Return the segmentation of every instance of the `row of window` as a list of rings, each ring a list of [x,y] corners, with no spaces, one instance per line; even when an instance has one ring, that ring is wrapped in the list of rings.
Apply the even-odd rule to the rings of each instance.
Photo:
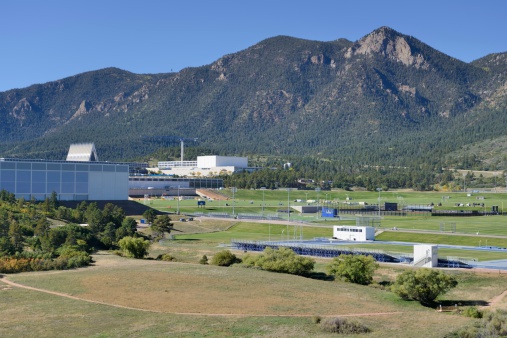
[[[4,190],[12,192],[16,194],[45,194],[53,192],[60,193],[67,193],[88,194],[88,183],[78,182],[25,182],[21,181],[13,182],[5,182],[1,181],[0,184],[0,190]]]
[[[7,169],[17,170],[21,170],[62,171],[91,171],[98,172],[96,171],[113,172],[128,172],[129,169],[127,165],[119,165],[97,164],[86,164],[64,163],[25,162],[8,162],[0,161],[0,170]]]
[[[17,181],[26,182],[78,182],[87,183],[89,172],[83,172],[49,171],[40,171],[18,170],[0,170],[0,182],[15,182]]]
[[[353,228],[336,228],[336,231],[345,232],[362,232],[363,229]]]
[[[72,201],[70,200],[79,201],[84,201],[88,200],[88,195],[86,194],[58,194],[57,198],[58,200],[67,201]],[[31,200],[32,198],[36,200],[42,201],[46,199],[51,197],[51,194],[16,194],[16,198],[23,198],[26,200]]]

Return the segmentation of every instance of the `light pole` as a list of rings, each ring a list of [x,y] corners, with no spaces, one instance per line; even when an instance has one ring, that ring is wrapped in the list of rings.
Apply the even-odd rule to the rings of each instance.
[[[325,200],[326,206],[326,207],[330,206],[328,204],[328,193],[325,194],[326,198],[326,202]]]
[[[315,190],[317,193],[317,219],[319,219],[319,210],[320,194],[321,188],[315,188]]]
[[[305,202],[308,204],[308,192],[305,192],[306,198]]]
[[[263,193],[263,197],[262,210],[262,215],[264,212],[264,206],[265,202],[264,195],[265,189],[261,188],[261,189]]]
[[[378,215],[380,219],[381,215],[381,207],[380,200],[381,202],[380,194],[381,190],[382,192],[382,188],[378,188],[376,189],[378,192]]]
[[[233,212],[233,217],[235,214],[235,195],[236,187],[232,187],[233,197],[232,207],[233,209],[232,208]]]
[[[179,210],[180,206],[179,202],[180,200],[180,185],[178,185],[178,191],[177,206],[177,215],[181,214],[180,213],[180,208]]]
[[[288,217],[288,221],[290,224],[290,188],[287,188],[288,196],[288,204],[287,209]]]

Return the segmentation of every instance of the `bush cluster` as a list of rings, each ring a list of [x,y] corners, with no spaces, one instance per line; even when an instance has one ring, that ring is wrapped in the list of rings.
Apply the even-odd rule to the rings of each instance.
[[[366,333],[371,332],[369,328],[358,321],[345,319],[345,318],[336,317],[334,318],[325,318],[320,321],[320,327],[322,331],[331,333],[348,334],[355,334]]]
[[[483,316],[483,312],[478,309],[477,307],[469,307],[465,309],[462,314],[467,317],[474,318],[482,318]]]
[[[416,300],[423,304],[429,304],[435,300],[439,295],[444,293],[457,286],[457,282],[455,278],[441,271],[434,270],[434,269],[423,268],[416,270],[408,270],[397,276],[395,283],[391,286],[391,290],[402,298]]]
[[[469,327],[462,328],[458,330],[446,335],[445,338],[468,338],[491,337],[507,337],[507,310],[500,309],[493,312],[488,312],[484,313],[482,320]]]
[[[223,250],[217,253],[212,257],[211,264],[219,266],[229,266],[236,263],[240,263],[242,261],[238,258],[228,250]]]
[[[76,268],[88,265],[91,261],[91,257],[87,252],[72,250],[68,249],[65,253],[54,259],[51,258],[46,255],[37,256],[23,255],[29,257],[4,257],[0,258],[0,273],[16,273],[34,271],[61,270]]]
[[[297,255],[294,251],[289,248],[285,248],[273,249],[268,247],[259,255],[247,255],[243,261],[244,265],[248,267],[254,267],[269,271],[304,276],[308,275],[313,269],[316,261],[310,258]]]
[[[334,259],[327,267],[328,273],[344,281],[364,285],[368,285],[372,283],[375,270],[379,267],[379,265],[372,256],[358,255],[346,255],[342,254]]]

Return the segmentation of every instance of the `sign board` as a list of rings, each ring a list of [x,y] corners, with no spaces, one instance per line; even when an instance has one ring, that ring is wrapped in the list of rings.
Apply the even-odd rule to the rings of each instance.
[[[321,216],[324,218],[332,218],[336,217],[338,213],[337,214],[337,209],[331,208],[322,208],[322,212]]]
[[[205,206],[206,204],[206,202],[204,201],[197,201],[197,205],[200,206]]]

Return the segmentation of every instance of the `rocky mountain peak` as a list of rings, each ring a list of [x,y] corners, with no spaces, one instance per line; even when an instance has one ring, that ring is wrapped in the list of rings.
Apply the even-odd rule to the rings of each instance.
[[[346,51],[345,56],[346,58],[350,58],[355,55],[381,55],[387,58],[398,61],[407,66],[413,65],[417,68],[427,69],[429,66],[421,53],[414,52],[408,40],[408,37],[398,32],[391,28],[384,26],[374,31],[360,39],[360,40]]]

